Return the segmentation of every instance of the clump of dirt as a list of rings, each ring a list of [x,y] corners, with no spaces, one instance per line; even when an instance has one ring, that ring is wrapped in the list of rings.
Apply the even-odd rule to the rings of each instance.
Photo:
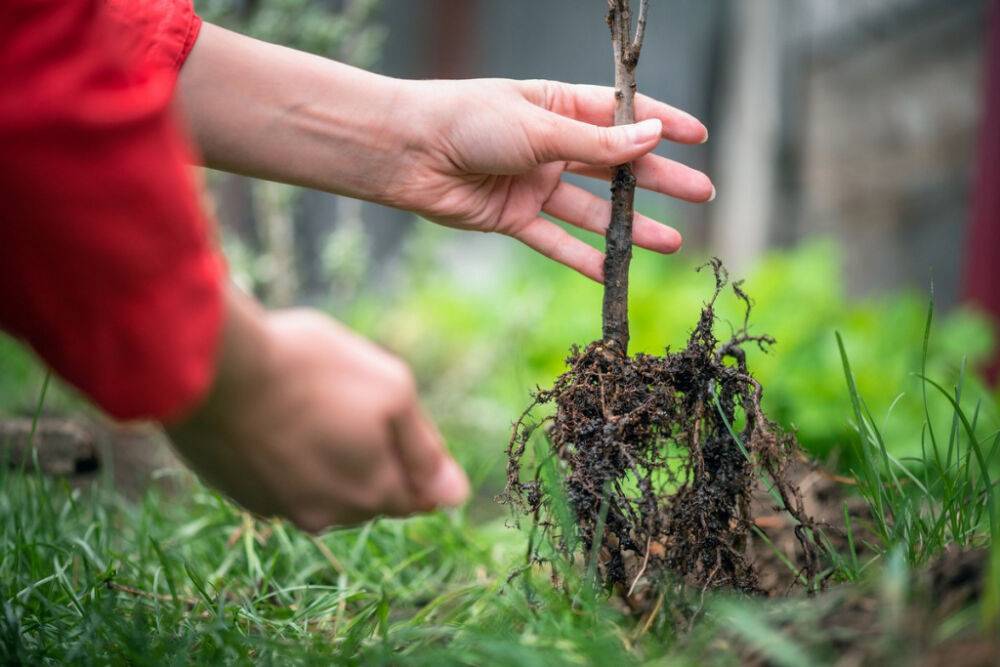
[[[763,610],[765,622],[788,641],[822,663],[845,665],[909,665],[961,667],[994,666],[1000,664],[1000,636],[980,626],[978,614],[967,613],[980,601],[987,584],[989,549],[965,550],[952,545],[932,561],[926,569],[912,574],[903,588],[885,588],[872,581],[854,586],[841,586],[816,599],[816,604],[808,608],[797,605],[788,609]],[[751,646],[743,636],[723,639],[740,664],[752,667],[771,665],[775,662],[757,645]]]
[[[878,538],[871,528],[874,519],[868,504],[855,490],[855,480],[840,475],[800,454],[787,468],[787,476],[798,488],[806,512],[822,530],[826,550],[841,554],[853,553],[862,563],[878,554],[873,545],[878,544]],[[765,484],[759,484],[750,503],[754,519],[754,529],[748,553],[754,564],[761,588],[776,597],[785,596],[800,583],[797,570],[788,566],[803,567],[794,517],[775,508],[774,499]]]
[[[753,520],[751,499],[759,483],[769,489],[775,510],[789,516],[799,548],[802,579],[812,582],[817,574],[819,553],[813,520],[806,512],[801,494],[787,471],[800,450],[793,436],[780,431],[761,411],[762,387],[748,370],[744,348],[753,344],[765,349],[775,342],[768,336],[750,335],[748,326],[752,303],[739,281],[729,286],[746,307],[742,328],[723,344],[714,335],[716,301],[730,282],[721,262],[714,260],[705,265],[715,273],[715,287],[684,349],[660,357],[643,354],[628,356],[618,346],[601,341],[570,351],[567,370],[550,389],[539,391],[513,431],[508,450],[508,482],[502,499],[529,516],[564,550],[598,555],[597,570],[605,584],[631,590],[641,575],[655,581],[660,574],[704,590],[726,588],[751,593],[763,593],[748,551]],[[548,446],[564,477],[565,494],[575,519],[575,536],[566,535],[555,517],[554,497],[542,482],[540,462],[525,472],[524,454],[534,429],[546,424]],[[542,404],[555,404],[555,414],[539,423],[530,422],[531,410]]]

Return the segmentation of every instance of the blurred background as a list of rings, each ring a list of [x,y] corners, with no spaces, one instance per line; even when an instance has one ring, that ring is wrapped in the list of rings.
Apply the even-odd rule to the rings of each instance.
[[[849,294],[865,295],[900,287],[926,288],[933,273],[938,303],[948,307],[960,301],[978,133],[983,115],[988,2],[981,0],[656,0],[650,19],[650,39],[638,74],[642,91],[694,113],[710,127],[713,141],[706,147],[665,147],[662,152],[710,173],[721,195],[712,206],[698,207],[651,197],[641,202],[645,210],[682,228],[689,248],[716,254],[738,271],[748,270],[768,249],[792,247],[819,234],[840,241]],[[345,59],[393,76],[542,78],[601,84],[611,81],[610,49],[602,1],[394,0],[328,3],[333,8],[362,18],[367,31],[351,30],[320,45],[300,24],[322,19],[308,14],[277,15],[282,6],[318,6],[312,2],[205,0],[203,12],[233,27]],[[303,194],[294,212],[300,285],[307,294],[325,289],[314,274],[323,245],[312,242],[350,214],[332,195]],[[220,188],[220,217],[256,248],[265,243],[258,212],[240,179],[228,179]],[[380,265],[397,257],[409,216],[367,205],[359,213]],[[482,252],[492,257],[507,251],[503,238],[482,241]],[[263,11],[281,26],[260,25]]]
[[[657,353],[683,344],[711,287],[711,278],[693,269],[708,256],[720,256],[756,300],[752,330],[778,339],[770,355],[754,352],[749,361],[765,387],[765,407],[815,455],[849,468],[849,405],[834,332],[842,332],[862,391],[899,455],[920,452],[923,402],[918,381],[931,284],[937,314],[928,349],[928,373],[947,383],[966,375],[970,400],[980,400],[983,428],[997,428],[997,396],[990,388],[1000,272],[1000,2],[980,0],[654,0],[638,77],[640,90],[703,118],[712,136],[704,147],[664,146],[660,152],[709,173],[718,187],[718,200],[702,207],[640,193],[638,209],[681,230],[687,243],[679,256],[661,257],[637,249],[632,281],[633,350]],[[600,287],[533,254],[510,239],[442,230],[404,213],[321,193],[209,172],[208,189],[235,280],[273,306],[308,304],[327,310],[407,359],[419,375],[425,398],[455,450],[479,483],[484,499],[500,489],[508,430],[536,386],[551,384],[572,344],[586,344],[600,335]],[[400,77],[513,77],[609,84],[612,73],[605,0],[200,0],[195,3],[205,19],[248,34]],[[44,373],[16,344],[3,340],[0,349],[0,410],[12,415],[30,412]],[[60,415],[81,409],[70,391],[56,389],[45,410]],[[735,303],[725,303],[724,320],[742,319]],[[581,179],[577,182],[606,195],[607,184]]]

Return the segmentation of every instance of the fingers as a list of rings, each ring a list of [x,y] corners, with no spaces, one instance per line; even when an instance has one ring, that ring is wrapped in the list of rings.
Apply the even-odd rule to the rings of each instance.
[[[461,505],[469,496],[469,483],[464,473],[455,461],[446,452],[442,438],[421,408],[418,402],[414,400],[393,419],[391,424],[394,447],[412,498],[414,511],[428,511],[437,507],[453,507]]]
[[[544,205],[543,211],[570,224],[592,232],[604,235],[610,222],[611,210],[611,202],[596,196],[583,189],[562,181]],[[650,250],[669,254],[677,251],[682,243],[681,234],[672,228],[636,213],[633,224],[633,242],[637,245]]]
[[[654,149],[661,139],[662,123],[657,119],[651,119],[632,125],[605,127],[590,124],[545,111],[540,111],[528,126],[530,142],[538,164],[560,161],[577,161],[590,164],[610,166],[632,161]]]
[[[645,155],[634,162],[633,167],[638,187],[694,203],[701,203],[714,200],[715,188],[708,176],[701,172],[685,165],[656,155]],[[604,180],[610,180],[613,174],[613,168],[590,164],[572,163],[567,166],[567,171]]]
[[[537,218],[513,234],[514,237],[545,256],[571,268],[599,283],[603,282],[603,265],[604,257],[601,252],[573,236],[556,224],[542,218]]]
[[[614,109],[614,90],[609,87],[589,85],[578,85],[549,81],[526,81],[524,85],[526,94],[532,102],[557,114],[595,125],[608,126],[613,125]],[[635,103],[637,120],[658,119],[662,124],[662,138],[683,144],[697,144],[707,142],[708,132],[704,125],[692,115],[642,94],[637,94]]]

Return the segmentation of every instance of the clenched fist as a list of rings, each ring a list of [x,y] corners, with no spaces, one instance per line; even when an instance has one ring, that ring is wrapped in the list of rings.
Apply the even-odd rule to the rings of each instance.
[[[183,422],[168,426],[168,433],[181,455],[208,481],[256,514],[284,516],[308,531],[318,531],[329,526],[353,524],[379,515],[400,516],[463,503],[470,489],[466,477],[446,451],[439,434],[418,403],[413,377],[403,362],[319,313],[302,310],[268,314],[242,294],[230,291],[216,382],[204,404]]]

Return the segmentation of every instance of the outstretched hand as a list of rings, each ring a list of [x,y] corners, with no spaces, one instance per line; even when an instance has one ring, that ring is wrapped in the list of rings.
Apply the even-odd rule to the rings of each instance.
[[[416,112],[415,138],[384,198],[393,205],[417,212],[430,220],[456,228],[506,234],[597,281],[602,281],[603,254],[543,217],[543,213],[590,232],[604,234],[610,219],[610,202],[562,179],[565,172],[610,180],[614,166],[633,161],[639,187],[692,202],[705,202],[714,197],[714,187],[706,175],[676,162],[649,153],[664,139],[693,145],[707,140],[707,129],[689,114],[641,95],[636,99],[636,125],[613,127],[614,91],[610,88],[543,81],[473,80],[410,82],[402,103]],[[636,213],[633,232],[635,244],[664,254],[676,251],[683,241],[678,231]]]
[[[612,88],[534,80],[409,81],[380,76],[335,62],[255,40],[206,24],[182,72],[181,99],[189,124],[207,163],[217,168],[316,188],[414,211],[431,220],[456,228],[504,233],[600,282],[602,278],[602,254],[541,216],[545,214],[601,235],[610,221],[609,202],[561,179],[566,172],[610,180],[614,166],[633,160],[639,187],[695,203],[711,200],[715,189],[706,174],[650,153],[663,139],[693,145],[707,140],[707,129],[691,115],[639,94],[636,99],[636,125],[613,128],[614,92]],[[677,231],[636,214],[633,239],[637,245],[663,253],[676,252],[682,241]]]

